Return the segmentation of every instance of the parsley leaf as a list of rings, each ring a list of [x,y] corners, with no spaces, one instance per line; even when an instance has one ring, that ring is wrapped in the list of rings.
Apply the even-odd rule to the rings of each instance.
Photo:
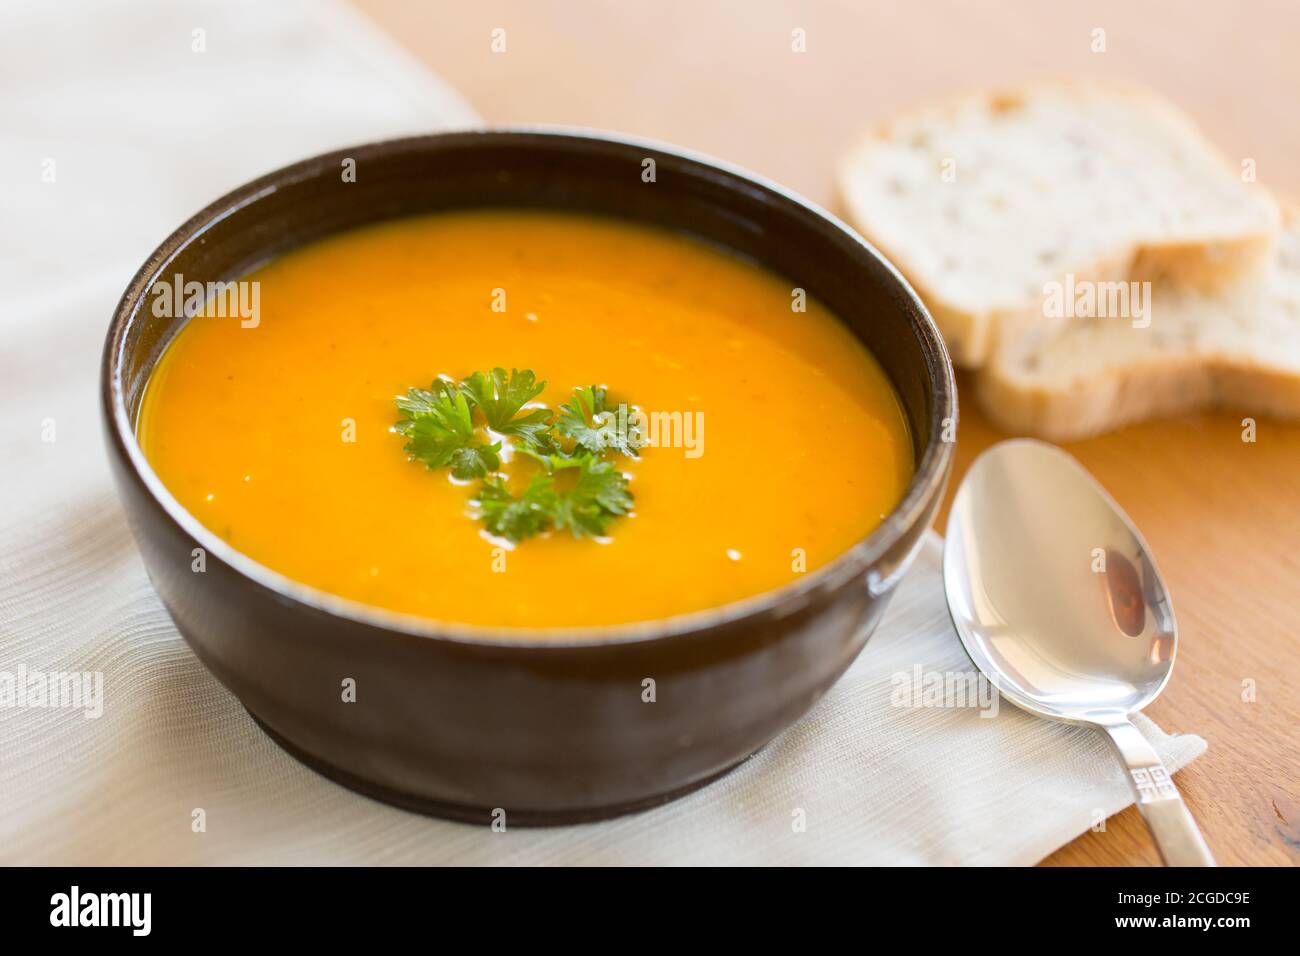
[[[576,484],[572,490],[560,496],[554,520],[557,527],[569,529],[575,537],[590,536],[597,537],[605,535],[608,525],[613,518],[627,514],[632,509],[633,499],[627,488],[628,480],[612,463],[586,454],[579,459],[580,470]]]
[[[552,524],[557,502],[553,479],[547,475],[539,474],[534,477],[521,497],[515,498],[499,475],[483,481],[477,497],[480,513],[490,533],[517,542],[539,533]]]
[[[476,440],[470,406],[465,396],[452,384],[442,380],[435,380],[429,390],[410,388],[406,396],[397,398],[396,403],[403,416],[395,425],[395,431],[409,439],[403,449],[413,458],[422,461],[430,471],[449,466],[454,477],[463,480],[484,476],[500,468],[499,443],[490,444]]]
[[[555,428],[563,436],[574,440],[579,448],[598,454],[606,450],[613,450],[629,457],[637,457],[630,430],[618,428],[616,411],[608,407],[606,389],[597,385],[575,388],[571,402],[561,404]]]
[[[552,528],[568,529],[576,538],[605,536],[610,521],[629,512],[633,504],[626,477],[609,462],[587,453],[575,458],[561,460],[560,469],[578,469],[575,485],[568,491],[557,491],[554,477],[548,473],[537,473],[521,496],[515,497],[500,476],[492,476],[481,484],[477,498],[480,514],[491,533],[517,542]]]
[[[461,389],[483,413],[489,428],[496,433],[518,438],[526,444],[537,445],[541,434],[550,428],[550,411],[544,408],[531,409],[519,414],[526,404],[538,396],[546,387],[546,381],[536,382],[533,371],[512,369],[508,377],[504,368],[496,367],[489,373],[476,371],[462,383]]]

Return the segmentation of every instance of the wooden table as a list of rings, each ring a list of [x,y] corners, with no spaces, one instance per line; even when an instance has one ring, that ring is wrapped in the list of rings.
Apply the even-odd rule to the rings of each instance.
[[[1046,76],[1082,74],[1142,81],[1164,92],[1193,115],[1230,158],[1255,158],[1260,181],[1300,198],[1300,131],[1294,95],[1300,87],[1300,5],[1284,1],[1189,5],[1185,2],[1006,3],[934,2],[722,2],[658,0],[650,4],[527,0],[511,3],[412,3],[399,0],[356,0],[358,6],[464,94],[488,122],[549,122],[597,127],[660,138],[740,163],[839,211],[832,175],[835,159],[865,124],[900,108],[970,89]],[[1196,731],[1209,741],[1209,753],[1178,775],[1178,782],[1220,864],[1294,864],[1300,861],[1299,643],[1295,622],[1300,599],[1300,427],[1261,420],[1256,444],[1241,442],[1240,414],[1207,414],[1136,427],[1069,447],[1128,510],[1155,550],[1176,602],[1182,637],[1176,678],[1148,713],[1169,731]],[[1132,807],[1050,856],[1049,864],[1157,864],[1157,854]],[[968,398],[962,405],[955,485],[972,459],[1000,436]],[[493,29],[505,29],[505,53],[491,52]],[[804,30],[806,53],[791,50],[795,29]],[[1096,28],[1104,29],[1106,52],[1092,52]]]

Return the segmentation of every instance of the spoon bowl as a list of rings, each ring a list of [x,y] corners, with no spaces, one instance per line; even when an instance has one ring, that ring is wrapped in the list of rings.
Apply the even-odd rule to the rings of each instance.
[[[1158,696],[1171,676],[1177,648],[1177,628],[1170,598],[1146,542],[1120,507],[1077,461],[1060,449],[1038,441],[1020,439],[1000,443],[984,453],[971,467],[955,497],[948,521],[944,560],[945,588],[953,623],[970,658],[1001,694],[1020,708],[1045,718],[1104,729],[1127,766],[1139,804],[1166,862],[1172,865],[1213,865],[1211,856],[1159,758],[1129,719]]]

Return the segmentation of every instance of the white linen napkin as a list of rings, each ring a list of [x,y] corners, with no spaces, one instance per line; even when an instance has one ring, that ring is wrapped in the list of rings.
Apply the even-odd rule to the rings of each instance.
[[[931,535],[868,649],[810,715],[722,781],[665,807],[613,821],[558,829],[493,831],[397,811],[328,782],[281,752],[190,654],[146,579],[108,478],[97,407],[98,360],[109,315],[132,272],[175,225],[222,192],[278,165],[348,143],[476,122],[466,104],[356,14],[337,3],[10,3],[0,9],[0,210],[0,857],[4,864],[473,863],[531,864],[1032,863],[1132,801],[1119,766],[1099,734],[1034,719],[1004,704],[988,718],[976,707],[926,706],[935,676],[971,672],[943,608],[938,537]],[[38,707],[34,689],[53,671],[94,674],[80,707]],[[1171,736],[1141,717],[1137,723],[1172,770],[1206,749],[1196,735]]]

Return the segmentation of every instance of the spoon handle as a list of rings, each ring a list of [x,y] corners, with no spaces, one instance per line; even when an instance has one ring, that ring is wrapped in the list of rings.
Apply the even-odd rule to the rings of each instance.
[[[1166,866],[1216,866],[1215,862],[1195,822],[1158,755],[1133,723],[1127,720],[1101,725],[1127,767],[1129,779],[1137,798],[1137,803]]]

